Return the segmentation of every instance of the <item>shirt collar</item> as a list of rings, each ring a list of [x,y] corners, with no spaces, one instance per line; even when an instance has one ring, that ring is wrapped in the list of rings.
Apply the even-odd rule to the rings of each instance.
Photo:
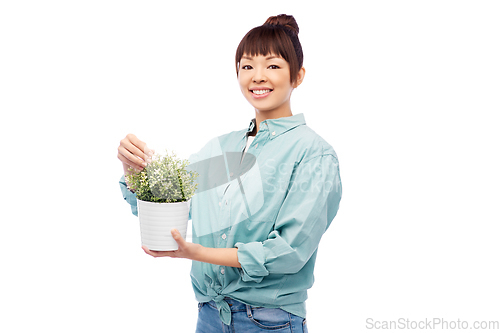
[[[285,117],[274,119],[267,119],[261,122],[259,127],[261,130],[268,129],[270,134],[270,139],[273,139],[286,132],[298,126],[306,124],[304,115],[301,113],[287,117]],[[246,133],[246,137],[253,131],[256,125],[256,121],[254,117],[251,121]]]
[[[247,136],[251,133],[252,133],[256,125],[256,120],[254,117],[250,122],[249,126],[246,132],[246,136]]]

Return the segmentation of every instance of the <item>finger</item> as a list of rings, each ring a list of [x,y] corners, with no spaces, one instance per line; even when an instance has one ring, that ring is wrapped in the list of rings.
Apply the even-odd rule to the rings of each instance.
[[[172,236],[177,243],[180,249],[181,248],[184,246],[185,242],[185,241],[178,230],[174,228],[171,231]]]
[[[154,151],[148,148],[145,142],[139,140],[136,136],[132,134],[128,134],[125,138],[121,140],[118,148],[119,152],[126,160],[121,161],[127,164],[129,160],[133,164],[145,166],[145,162],[150,162],[150,159],[154,153]]]
[[[147,247],[143,246],[142,245],[142,249],[143,249],[145,253],[156,258],[159,257],[169,257],[173,256],[173,251],[157,251],[149,250]]]
[[[155,257],[155,254],[150,251],[147,247],[143,246],[142,247],[142,248],[146,254],[150,255],[151,256]]]
[[[123,142],[118,148],[118,157],[123,163],[136,169],[141,169],[151,162],[151,158],[148,156],[144,157],[144,155],[138,148],[128,143]]]
[[[130,152],[129,150],[122,146],[118,146],[118,157],[120,161],[125,164],[136,169],[140,169],[141,170],[145,167],[147,162],[138,157]]]
[[[123,164],[125,173],[129,173],[130,169],[129,171],[130,168],[135,169],[132,171],[139,172],[143,170],[144,166],[133,163],[129,160],[126,158],[119,152],[118,154],[118,158],[122,163]]]
[[[137,150],[133,153],[142,158],[145,160],[152,157],[153,153],[153,151],[147,147],[146,143],[140,140],[133,134],[128,134],[126,137],[130,143],[140,151],[141,152],[137,152]]]
[[[129,136],[120,141],[120,146],[118,147],[121,147],[123,152],[127,151],[132,155],[136,156],[144,161],[148,159],[150,156],[145,154],[143,149],[147,149],[147,148],[140,147],[136,146],[137,142],[135,144],[134,142],[129,140]],[[139,145],[141,146],[145,146],[145,142]],[[148,154],[150,152],[149,148],[148,150]]]

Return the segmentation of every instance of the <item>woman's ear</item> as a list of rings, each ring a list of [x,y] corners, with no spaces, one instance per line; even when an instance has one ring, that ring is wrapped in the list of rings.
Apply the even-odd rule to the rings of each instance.
[[[304,78],[305,74],[305,69],[303,66],[299,71],[297,75],[297,77],[294,83],[293,82],[293,87],[296,88],[301,84]]]

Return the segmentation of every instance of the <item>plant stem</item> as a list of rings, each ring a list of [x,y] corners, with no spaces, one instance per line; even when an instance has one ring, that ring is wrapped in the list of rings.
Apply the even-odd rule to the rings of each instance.
[[[180,186],[180,188],[182,196],[182,201],[186,201],[185,194],[184,194],[182,181],[180,176],[180,172],[179,169],[176,169],[179,182]]]

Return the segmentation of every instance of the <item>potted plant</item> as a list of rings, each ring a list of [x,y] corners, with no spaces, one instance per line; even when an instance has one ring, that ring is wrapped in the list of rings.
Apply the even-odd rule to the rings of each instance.
[[[140,224],[142,245],[152,250],[161,251],[177,250],[177,244],[171,235],[171,229],[177,228],[184,239],[186,236],[190,204],[190,200],[197,188],[196,178],[198,174],[187,169],[189,161],[178,158],[173,151],[170,155],[167,150],[164,155],[154,155],[151,162],[141,171],[137,172],[131,168],[129,174],[125,177],[130,188],[136,192],[138,212]]]

